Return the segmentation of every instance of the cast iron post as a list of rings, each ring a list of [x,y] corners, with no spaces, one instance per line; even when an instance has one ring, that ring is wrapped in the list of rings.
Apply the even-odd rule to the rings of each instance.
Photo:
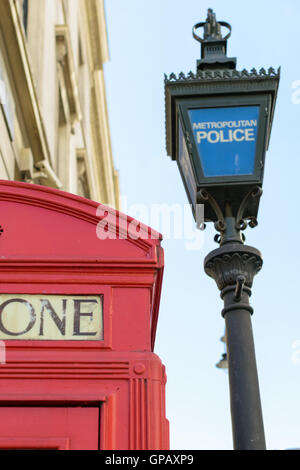
[[[204,260],[205,272],[215,280],[221,293],[221,297],[224,302],[224,308],[222,314],[225,319],[226,329],[226,338],[232,424],[234,450],[262,450],[266,449],[258,379],[252,329],[251,318],[253,311],[249,301],[253,279],[262,266],[262,260],[260,252],[254,248],[240,243],[225,243],[219,248],[213,251]]]
[[[236,216],[232,215],[230,203],[225,204],[225,216],[215,225],[220,234],[214,239],[220,243],[220,247],[208,254],[204,261],[204,267],[206,274],[213,278],[216,282],[224,303],[222,314],[225,320],[228,369],[233,440],[235,450],[265,450],[266,447],[256,361],[251,319],[253,309],[249,302],[254,276],[261,270],[263,262],[261,254],[257,249],[243,244],[245,238],[241,232],[249,225],[243,218],[243,213],[251,199],[260,197],[262,193],[261,188],[255,188],[243,200]],[[257,222],[254,217],[250,222],[250,226],[256,226]],[[202,197],[206,196],[205,191]]]

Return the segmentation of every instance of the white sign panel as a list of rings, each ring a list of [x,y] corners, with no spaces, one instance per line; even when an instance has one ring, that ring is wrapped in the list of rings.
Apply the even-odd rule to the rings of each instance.
[[[55,295],[0,294],[0,340],[103,340],[103,301],[102,296]]]

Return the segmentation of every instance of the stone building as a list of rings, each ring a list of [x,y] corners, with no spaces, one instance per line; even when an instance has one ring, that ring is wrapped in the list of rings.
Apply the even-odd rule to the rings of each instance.
[[[118,174],[113,163],[107,110],[103,66],[108,59],[108,47],[104,8],[104,0],[0,0],[0,179],[24,181],[60,189],[92,199],[119,208]]]

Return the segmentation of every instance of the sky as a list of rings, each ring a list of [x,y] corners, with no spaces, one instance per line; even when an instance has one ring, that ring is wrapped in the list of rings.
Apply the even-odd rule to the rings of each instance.
[[[205,232],[196,231],[176,163],[167,156],[165,143],[164,74],[195,71],[200,54],[200,45],[192,37],[192,25],[206,20],[207,8],[213,8],[219,21],[228,21],[232,26],[232,34],[228,44],[228,56],[237,58],[237,69],[281,68],[281,77],[270,144],[266,157],[263,192],[256,229],[246,229],[246,242],[262,251],[264,267],[254,280],[251,302],[255,312],[252,318],[266,438],[267,449],[287,449],[300,447],[300,310],[298,298],[300,257],[297,245],[300,229],[299,205],[300,169],[300,50],[299,33],[300,7],[299,0],[238,2],[231,0],[198,1],[193,0],[105,0],[110,60],[104,67],[113,154],[116,167],[119,171],[122,199],[122,211],[152,226],[164,234],[165,269],[155,349],[165,365],[167,373],[166,400],[167,417],[170,422],[170,449],[197,450],[232,450],[232,438],[229,399],[228,373],[215,367],[224,352],[224,344],[219,340],[224,333],[224,321],[221,316],[222,304],[215,282],[204,273],[203,262],[206,255],[218,245],[213,241],[214,229],[209,223]],[[156,206],[163,204],[167,209],[174,205],[184,224],[182,235],[174,223],[170,230],[154,217]]]

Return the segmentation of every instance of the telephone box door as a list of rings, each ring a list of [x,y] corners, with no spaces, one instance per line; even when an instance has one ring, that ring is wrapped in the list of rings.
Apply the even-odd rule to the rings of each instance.
[[[99,410],[97,407],[43,406],[30,406],[26,407],[0,407],[0,449],[13,450],[99,450]]]

